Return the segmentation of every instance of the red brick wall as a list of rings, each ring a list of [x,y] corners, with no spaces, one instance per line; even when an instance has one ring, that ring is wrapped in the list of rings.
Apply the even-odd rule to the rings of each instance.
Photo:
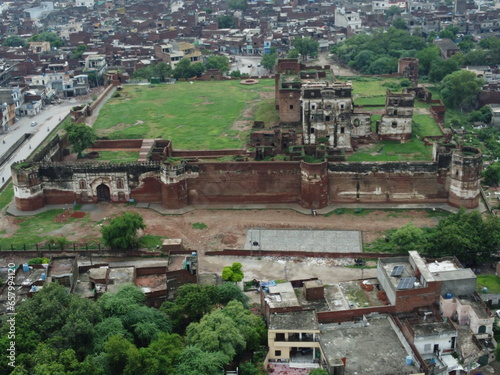
[[[144,183],[135,189],[131,191],[130,197],[138,202],[160,203],[162,201],[161,194],[161,189],[162,185],[159,179],[153,178],[144,178]]]
[[[229,249],[225,249],[221,251],[208,251],[204,254],[208,256],[272,256],[281,257],[281,256],[298,257],[342,258],[384,258],[397,256],[397,254],[379,253],[341,253],[313,252],[297,251],[289,250],[291,251],[255,250]],[[398,255],[404,255],[403,253]]]
[[[162,203],[164,207],[171,209],[178,209],[187,206],[187,185],[186,180],[181,180],[180,182],[168,185],[162,184],[161,189]]]
[[[302,173],[301,190],[301,205],[306,208],[317,209],[327,207],[329,198],[328,193],[328,189],[329,185],[328,180],[327,164],[326,162],[319,164],[311,164],[303,162],[301,164]]]
[[[45,200],[45,204],[71,204],[78,200],[75,193],[71,191],[51,190],[46,189],[44,192]]]
[[[293,123],[300,122],[301,120],[300,100],[301,92],[300,90],[279,90],[278,95],[278,100],[280,120],[282,122],[289,123]],[[291,105],[294,108],[290,108]]]
[[[299,201],[300,191],[300,167],[298,162],[285,162],[281,163],[265,162],[260,162],[236,163],[199,163],[200,173],[198,177],[188,179],[188,204],[223,203],[295,203]]]
[[[142,276],[158,274],[166,274],[167,270],[167,266],[159,266],[155,267],[146,267],[136,268],[136,275],[137,277]]]
[[[428,284],[427,288],[420,288],[408,290],[398,290],[396,293],[396,312],[408,312],[414,310],[415,308],[428,306],[439,302],[439,299],[441,287],[441,282],[432,282]]]
[[[15,198],[15,202],[16,208],[22,211],[26,211],[35,210],[41,208],[45,206],[45,201],[44,196],[45,195],[41,194],[32,198],[26,199]]]

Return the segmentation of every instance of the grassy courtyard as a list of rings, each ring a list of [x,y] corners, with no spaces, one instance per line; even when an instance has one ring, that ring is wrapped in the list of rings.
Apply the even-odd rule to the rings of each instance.
[[[173,85],[148,85],[144,86],[126,85],[103,106],[94,125],[99,136],[104,136],[110,139],[137,139],[152,138],[171,139],[176,149],[227,149],[243,147],[248,137],[252,120],[273,121],[277,115],[273,105],[274,80],[261,80],[258,84],[245,86],[236,81],[204,82],[179,82]]]

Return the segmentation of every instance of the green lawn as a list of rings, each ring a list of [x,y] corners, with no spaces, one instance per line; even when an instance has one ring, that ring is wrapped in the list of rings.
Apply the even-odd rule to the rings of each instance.
[[[102,108],[94,126],[99,136],[105,136],[111,139],[132,139],[155,138],[169,139],[173,141],[174,148],[198,150],[203,149],[218,149],[241,148],[248,138],[249,130],[241,131],[240,127],[231,128],[236,120],[261,120],[268,121],[274,118],[275,107],[270,105],[269,94],[274,94],[274,80],[261,80],[258,84],[245,86],[236,81],[204,82],[179,82],[173,85],[155,85],[145,86],[125,85],[119,93],[119,97],[112,97]],[[261,103],[262,99],[267,100],[266,105]],[[265,99],[260,95],[265,93]]]
[[[12,201],[14,196],[13,185],[11,182],[10,184],[5,187],[0,194],[0,210],[1,210],[7,206]]]
[[[402,144],[398,142],[390,141],[382,141],[359,149],[354,153],[347,156],[347,161],[357,162],[366,161],[432,161],[432,146],[425,146],[424,143],[417,139],[414,131],[411,141]]]
[[[137,161],[139,157],[139,152],[135,151],[99,151],[99,157],[97,160],[101,161],[120,162],[130,162]]]
[[[498,276],[494,275],[478,275],[477,277],[476,290],[481,294],[484,287],[488,288],[488,293],[500,293],[500,279]]]
[[[442,134],[441,130],[435,119],[432,116],[424,114],[413,114],[413,127],[418,135],[421,137],[430,136],[441,136]]]
[[[58,209],[52,209],[36,215],[23,217],[19,219],[19,227],[13,237],[6,238],[4,237],[0,237],[0,250],[10,250],[12,244],[15,249],[22,250],[25,243],[28,249],[28,246],[34,248],[36,244],[46,241],[51,238],[56,237],[63,237],[70,233],[62,233],[55,235],[50,235],[51,232],[61,229],[69,223],[79,222],[83,224],[88,223],[89,221],[88,217],[86,217],[79,219],[69,217],[67,221],[61,223],[55,222],[56,216],[64,212],[64,210]]]
[[[401,88],[391,88],[391,86],[397,87],[402,80],[399,78],[382,78],[376,77],[372,78],[364,77],[359,77],[355,78],[346,78],[352,81],[353,87],[353,95],[359,95],[360,97],[364,97],[383,96],[384,100],[382,104],[385,104],[385,95],[388,88],[393,92],[401,92]],[[355,98],[356,105],[357,103]]]
[[[354,104],[357,105],[369,106],[372,105],[385,105],[386,101],[386,96],[384,95],[382,96],[361,97],[355,97],[354,100]],[[383,107],[377,107],[377,109],[383,109]]]

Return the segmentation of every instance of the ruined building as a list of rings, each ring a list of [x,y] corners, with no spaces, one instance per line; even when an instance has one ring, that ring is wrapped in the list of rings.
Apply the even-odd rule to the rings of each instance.
[[[353,151],[353,141],[363,139],[367,140],[372,139],[390,140],[403,142],[411,139],[414,98],[414,92],[398,94],[387,91],[386,102],[386,112],[381,121],[377,125],[376,133],[372,134],[370,113],[356,111],[352,94],[352,82],[336,82],[328,67],[306,67],[294,59],[279,60],[275,81],[276,95],[275,100],[280,116],[281,127],[294,127],[302,133],[302,141],[304,145],[317,144],[325,144],[331,149],[349,151]],[[414,65],[408,62],[406,70],[410,70]],[[418,76],[411,75],[411,79],[418,79]]]

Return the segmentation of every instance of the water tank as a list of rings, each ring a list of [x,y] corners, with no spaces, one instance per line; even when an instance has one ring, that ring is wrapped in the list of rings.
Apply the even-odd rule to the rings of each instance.
[[[446,293],[445,295],[445,299],[451,299],[453,297],[452,293]]]
[[[29,265],[27,264],[23,264],[23,272],[29,272]]]
[[[41,275],[41,280],[46,280],[46,275],[47,274],[43,273]]]
[[[407,357],[406,355],[406,365],[412,365],[413,363],[413,361],[412,356],[408,355]]]
[[[31,292],[36,292],[37,290],[37,288],[34,284],[31,288]]]
[[[483,293],[488,293],[488,288],[486,287],[485,286],[482,290]]]
[[[194,258],[197,254],[196,252],[192,252],[191,254]]]

